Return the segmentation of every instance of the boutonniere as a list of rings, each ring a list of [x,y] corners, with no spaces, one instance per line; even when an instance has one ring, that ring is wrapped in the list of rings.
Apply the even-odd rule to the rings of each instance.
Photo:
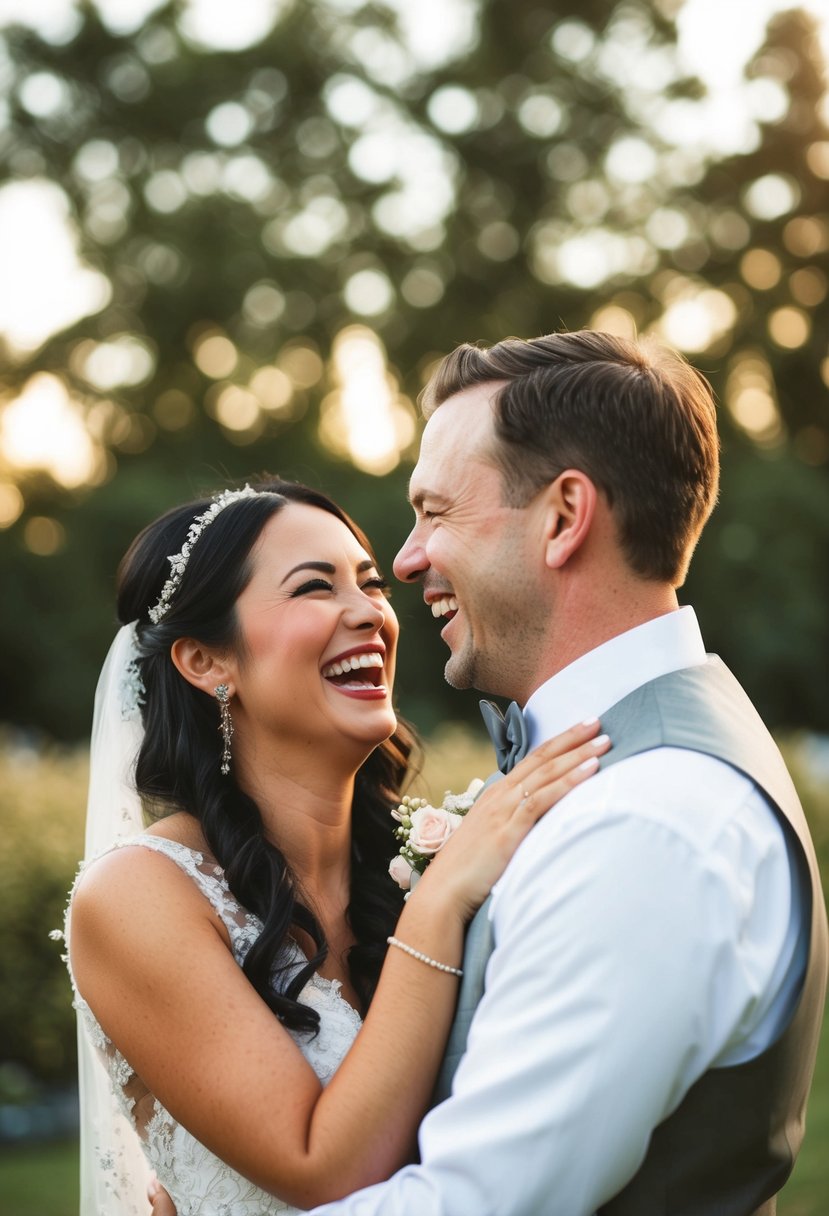
[[[413,872],[422,874],[429,863],[451,837],[483,788],[484,782],[476,777],[462,794],[454,794],[447,791],[440,807],[431,806],[425,799],[406,796],[391,813],[398,825],[394,832],[399,844],[399,851],[389,864],[389,875],[405,891],[410,891]]]

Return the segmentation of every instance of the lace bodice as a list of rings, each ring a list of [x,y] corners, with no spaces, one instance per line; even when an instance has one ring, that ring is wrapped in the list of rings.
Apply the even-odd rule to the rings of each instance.
[[[175,1202],[179,1216],[268,1216],[272,1213],[288,1214],[300,1211],[263,1192],[224,1163],[181,1126],[147,1089],[123,1056],[108,1039],[72,980],[74,1003],[82,1025],[104,1063],[122,1115],[138,1133],[146,1159]],[[240,906],[230,891],[221,868],[201,854],[175,842],[156,836],[145,834],[119,843],[116,847],[139,845],[165,854],[190,876],[227,926],[235,960],[240,964],[262,928],[260,920]],[[340,983],[314,975],[302,991],[300,1000],[320,1012],[320,1029],[315,1038],[301,1032],[288,1031],[324,1086],[328,1082],[343,1059],[361,1024],[359,1015],[339,994]],[[99,1168],[105,1172],[119,1211],[132,1211],[123,1193],[130,1188],[118,1150],[107,1145],[97,1151]],[[147,1211],[142,1182],[133,1202],[136,1215]],[[297,966],[306,962],[297,946],[293,947]]]

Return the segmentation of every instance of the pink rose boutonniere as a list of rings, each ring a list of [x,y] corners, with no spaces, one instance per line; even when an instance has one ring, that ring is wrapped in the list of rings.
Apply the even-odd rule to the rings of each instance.
[[[400,843],[399,852],[392,860],[389,867],[390,877],[405,891],[410,891],[413,873],[422,874],[429,863],[451,837],[483,788],[484,782],[476,777],[463,794],[453,794],[447,791],[440,807],[434,807],[422,798],[404,797],[401,804],[390,813],[398,824],[395,834]]]

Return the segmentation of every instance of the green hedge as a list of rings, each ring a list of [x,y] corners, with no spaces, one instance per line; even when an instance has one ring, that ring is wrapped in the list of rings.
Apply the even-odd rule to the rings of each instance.
[[[36,751],[4,739],[0,741],[0,919],[0,974],[7,978],[0,986],[0,1038],[3,1059],[22,1065],[31,1076],[48,1083],[71,1081],[76,1069],[75,1026],[67,974],[61,960],[63,945],[50,939],[50,931],[62,927],[66,899],[82,849],[87,773],[86,752],[49,749]]]

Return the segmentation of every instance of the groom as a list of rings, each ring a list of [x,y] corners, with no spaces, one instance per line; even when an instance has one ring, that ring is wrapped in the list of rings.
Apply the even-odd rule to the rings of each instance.
[[[774,744],[738,685],[718,660],[707,657],[692,609],[677,607],[676,592],[717,494],[719,450],[709,385],[677,356],[596,332],[501,342],[487,351],[463,345],[445,359],[423,395],[427,423],[409,491],[417,522],[394,563],[398,578],[419,581],[449,650],[447,681],[520,702],[530,748],[576,721],[599,715],[614,744],[599,774],[573,791],[531,832],[470,929],[457,1017],[439,1090],[448,1097],[427,1115],[420,1132],[421,1160],[383,1183],[316,1210],[316,1216],[769,1216],[801,1142],[826,985],[827,929],[814,853],[800,806]]]
[[[584,331],[501,343],[486,351],[463,345],[444,360],[424,393],[425,433],[409,491],[417,522],[394,563],[399,579],[419,580],[450,653],[445,672],[449,683],[517,700],[524,708],[529,747],[576,721],[598,714],[614,743],[599,775],[570,793],[527,839],[470,931],[458,1015],[443,1082],[461,1056],[450,1097],[425,1117],[420,1136],[421,1161],[384,1183],[317,1210],[319,1216],[769,1216],[801,1142],[826,985],[827,930],[817,868],[805,820],[778,751],[741,689],[718,659],[707,658],[692,608],[678,608],[676,593],[717,494],[718,452],[714,405],[708,383],[675,355],[600,333]]]

